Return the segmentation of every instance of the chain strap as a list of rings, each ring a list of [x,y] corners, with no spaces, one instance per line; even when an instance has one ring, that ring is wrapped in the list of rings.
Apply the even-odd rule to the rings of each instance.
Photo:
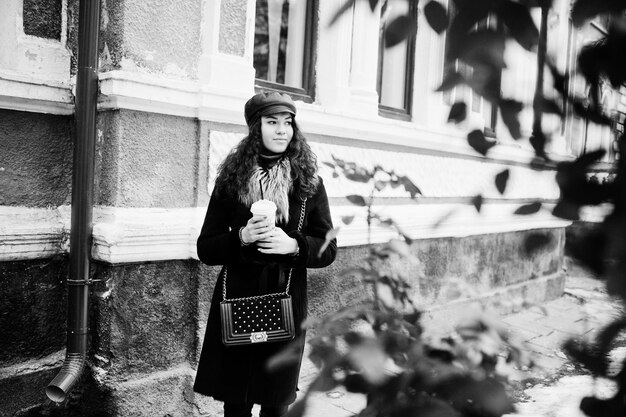
[[[286,288],[284,292],[280,293],[274,293],[254,296],[237,298],[233,299],[227,299],[226,294],[227,267],[224,265],[223,290],[223,301],[237,301],[245,299],[259,299],[270,298],[283,295],[288,295],[290,287],[292,272],[293,269],[291,267],[289,270]],[[306,203],[307,198],[306,197],[302,199],[299,222],[298,223],[298,231],[302,230],[305,215]]]

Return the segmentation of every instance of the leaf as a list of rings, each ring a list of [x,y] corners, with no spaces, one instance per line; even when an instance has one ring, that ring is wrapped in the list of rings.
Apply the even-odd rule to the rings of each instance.
[[[601,159],[607,152],[603,149],[598,149],[593,151],[585,153],[578,158],[574,163],[577,168],[585,169]],[[579,173],[583,173],[585,171],[580,171]]]
[[[422,193],[418,187],[406,176],[400,176],[402,177],[398,177],[398,182],[403,185],[406,191],[410,194],[411,198],[415,198],[416,195],[422,195]]]
[[[267,362],[266,367],[271,372],[275,372],[290,366],[295,365],[299,362],[300,358],[300,341],[294,341],[285,348],[281,350],[276,354],[271,357]]]
[[[600,376],[605,375],[608,367],[608,359],[606,355],[602,355],[596,348],[583,341],[572,339],[570,339],[563,344],[563,348],[566,353],[589,370],[593,375]]]
[[[383,181],[375,181],[374,186],[377,191],[381,191],[386,187],[387,183]]]
[[[388,242],[388,246],[391,251],[395,252],[404,257],[409,257],[411,253],[410,252],[410,248],[408,244],[404,241],[402,241],[397,239],[393,239]]]
[[[402,316],[404,320],[411,324],[417,325],[421,317],[422,313],[418,310],[414,310],[414,311],[407,313],[403,314],[403,316]]]
[[[475,71],[483,66],[500,70],[507,66],[504,60],[505,38],[504,34],[490,29],[484,29],[470,32],[464,39],[465,46],[458,56],[461,59],[473,67]]]
[[[555,64],[550,60],[548,60],[547,63],[548,66],[552,75],[553,81],[553,85],[556,90],[564,96],[567,96],[569,77],[568,75],[561,74],[559,70],[557,69]]]
[[[531,16],[528,8],[521,4],[508,0],[498,1],[498,14],[502,19],[504,23],[509,29],[510,32],[519,44],[526,50],[531,51],[538,44],[539,38],[539,32]]]
[[[333,163],[325,161],[322,162],[322,163],[327,166],[333,169],[337,168],[335,167],[337,166]]]
[[[453,208],[440,217],[433,225],[432,228],[435,229],[440,227],[450,218],[457,212],[457,208]]]
[[[518,207],[514,212],[514,214],[521,215],[527,215],[536,213],[541,209],[542,205],[542,203],[538,201],[531,203]]]
[[[604,274],[606,266],[605,257],[605,253],[609,239],[603,228],[593,228],[595,229],[583,230],[569,233],[567,239],[568,252],[570,253],[571,257],[581,262],[586,267],[598,275]],[[578,206],[576,206],[575,215],[578,216]]]
[[[468,33],[473,30],[476,24],[487,17],[490,12],[491,6],[485,1],[480,1],[474,0],[466,2],[462,5],[458,0],[454,2],[458,11],[454,16],[447,32],[447,42],[446,61],[453,62],[465,48],[465,40]]]
[[[466,79],[466,84],[476,93],[491,102],[498,103],[501,99],[500,92],[501,94],[500,81],[500,69],[486,65],[481,65],[472,72],[471,78]]]
[[[349,10],[354,6],[356,0],[347,0],[337,11],[333,17],[330,21],[328,25],[329,27],[335,24],[342,15]]]
[[[348,169],[344,171],[344,176],[348,179],[352,181],[364,183],[368,183],[372,177],[370,173],[363,169]]]
[[[333,155],[331,155],[336,165],[341,168],[344,169],[346,168],[346,162],[341,159],[337,158]]]
[[[548,245],[552,240],[550,236],[542,233],[530,233],[526,238],[524,242],[523,248],[524,252],[527,256],[531,256],[539,250],[544,247]]]
[[[378,3],[378,0],[369,0],[369,2],[370,8],[372,12],[375,10]]]
[[[466,119],[467,115],[467,106],[465,102],[455,102],[452,106],[448,118],[448,122],[460,123]]]
[[[615,396],[607,399],[601,399],[588,396],[583,398],[580,403],[580,409],[586,416],[593,417],[609,417],[622,416],[626,415],[626,406],[623,399],[623,394],[622,396],[619,391]]]
[[[511,136],[515,139],[519,139],[522,137],[519,119],[519,114],[523,108],[523,104],[515,100],[509,99],[501,99],[499,102],[500,113],[503,121],[509,130]]]
[[[505,169],[496,175],[495,180],[495,184],[498,191],[502,194],[505,192],[508,181],[510,176],[510,172],[509,169]]]
[[[481,210],[482,205],[484,201],[484,200],[483,196],[479,194],[471,198],[471,204],[476,208],[477,212],[480,212]]]
[[[585,105],[582,100],[573,100],[573,109],[575,113],[582,117],[587,119],[592,122],[602,125],[611,125],[611,119],[602,113],[602,111],[592,106]]]
[[[382,282],[376,282],[375,286],[376,296],[379,301],[387,308],[393,308],[395,304],[396,300],[393,293],[393,289],[386,283]]]
[[[443,92],[448,91],[465,82],[463,75],[455,71],[447,72],[444,76],[441,85],[434,90],[437,92]]]
[[[547,140],[543,132],[539,130],[534,132],[529,139],[529,141],[534,150],[536,155],[541,158],[548,159],[547,152],[546,154],[545,147]]]
[[[362,375],[358,374],[350,374],[345,377],[343,382],[345,387],[348,392],[365,394],[370,392],[372,388],[372,384],[368,383],[363,377]]]
[[[320,259],[323,253],[329,245],[336,237],[340,229],[341,228],[336,228],[329,230],[326,234],[324,243],[321,246],[317,255]]]
[[[474,130],[469,133],[467,137],[468,143],[473,149],[484,156],[488,153],[489,149],[496,145],[496,141],[487,141],[482,131],[480,130]]]
[[[449,23],[449,18],[446,10],[444,6],[440,3],[436,1],[431,1],[424,6],[424,14],[428,22],[431,27],[436,33],[440,34],[448,27]]]
[[[354,215],[350,216],[342,216],[341,219],[342,223],[343,223],[346,225],[350,225],[353,221],[355,217]]]
[[[563,112],[560,106],[553,100],[543,98],[541,102],[541,110],[545,113],[551,114],[555,114],[561,116],[563,116]]]
[[[417,22],[409,16],[405,15],[402,15],[397,17],[386,26],[385,31],[385,47],[389,48],[400,43],[409,37],[415,35],[417,31]]]
[[[608,258],[615,263],[607,268],[607,284],[606,282],[607,293],[612,296],[621,298],[622,300],[626,300],[626,280],[624,279],[626,268],[626,264],[622,254],[620,258],[615,256]],[[611,231],[611,239],[616,239],[621,243],[615,243],[612,245],[623,247],[624,236],[621,234],[617,236],[623,229],[623,227],[620,231],[614,230]]]
[[[363,196],[357,195],[349,195],[345,197],[351,202],[351,203],[355,205],[364,207],[367,206],[367,203]]]
[[[580,205],[564,200],[558,201],[553,209],[552,214],[555,216],[563,219],[575,221],[580,219],[579,213]]]
[[[626,329],[626,318],[622,318],[612,322],[601,330],[596,337],[599,350],[602,353],[607,354],[610,352],[612,344],[624,329]]]

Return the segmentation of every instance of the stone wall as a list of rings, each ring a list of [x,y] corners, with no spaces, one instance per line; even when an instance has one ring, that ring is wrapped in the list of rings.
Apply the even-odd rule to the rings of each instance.
[[[10,399],[4,402],[0,415],[47,415],[50,411],[63,415],[79,415],[92,411],[94,398],[99,400],[98,415],[108,416],[131,415],[154,415],[155,411],[173,416],[186,416],[220,412],[220,405],[191,391],[213,291],[219,268],[205,266],[194,260],[114,265],[97,263],[93,265],[95,283],[92,288],[91,329],[89,364],[79,384],[68,400],[60,406],[52,406],[42,392],[61,365],[64,340],[64,285],[65,263],[62,259],[30,263],[2,263],[2,285],[9,290],[3,293],[0,315],[2,328],[12,329],[0,346],[0,397]],[[562,294],[564,278],[562,268],[564,233],[562,229],[536,231],[549,235],[552,243],[542,251],[529,256],[519,250],[529,232],[479,235],[460,239],[430,239],[414,241],[410,251],[421,261],[394,266],[404,270],[412,287],[411,295],[423,310],[425,323],[436,323],[441,330],[450,328],[466,312],[469,304],[481,303],[486,309],[497,312],[507,312],[521,307],[520,301],[533,305]],[[340,248],[336,262],[327,268],[309,271],[309,315],[318,318],[366,297],[369,290],[356,277],[341,272],[361,265],[369,250],[367,246]]]

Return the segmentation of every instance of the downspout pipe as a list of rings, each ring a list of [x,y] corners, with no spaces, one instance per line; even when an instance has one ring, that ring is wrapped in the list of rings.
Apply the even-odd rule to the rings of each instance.
[[[84,368],[87,354],[89,325],[88,321],[90,282],[90,255],[92,240],[92,227],[96,130],[96,120],[98,85],[98,47],[100,16],[100,0],[80,0],[79,9],[78,69],[76,87],[75,117],[76,121],[76,138],[74,146],[73,163],[71,221],[68,288],[67,309],[67,339],[66,356],[60,372],[45,389],[47,395],[52,401],[63,402],[76,383]]]
[[[544,73],[546,60],[547,40],[547,24],[549,12],[549,8],[546,1],[541,3],[541,16],[537,55],[537,76],[533,102],[533,116],[532,135],[537,137],[542,135],[542,128],[543,102],[544,94],[543,90],[544,86]]]

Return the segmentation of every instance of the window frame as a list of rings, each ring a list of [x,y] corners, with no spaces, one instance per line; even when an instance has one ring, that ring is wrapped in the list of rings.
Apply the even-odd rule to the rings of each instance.
[[[318,8],[319,0],[307,0],[305,19],[305,32],[303,62],[302,71],[303,87],[294,87],[257,78],[256,77],[256,67],[255,70],[255,92],[268,91],[274,91],[282,93],[287,93],[294,99],[310,103],[314,102],[315,98],[316,65],[317,51],[317,40],[316,35],[319,23],[316,12]],[[255,16],[255,28],[256,26],[256,14]]]
[[[479,113],[486,117],[487,113],[482,109],[478,112],[473,111],[471,101],[478,97],[483,108],[488,103],[490,107],[488,111],[489,117],[489,123],[485,123],[483,129],[483,133],[486,137],[493,138],[497,138],[497,130],[499,122],[498,118],[499,112],[498,106],[490,102],[467,87],[470,101],[471,102],[467,103],[469,112]],[[477,29],[482,25],[488,27],[495,24],[492,28],[501,34],[505,29],[502,21],[490,13],[486,19],[477,23],[474,28]],[[444,43],[444,63],[443,67],[444,75],[453,65],[458,72],[459,66],[459,60],[450,63],[447,58],[449,43],[449,39],[446,35]],[[458,100],[457,93],[458,86],[450,90],[443,93],[444,101],[447,105],[451,106]],[[498,88],[501,89],[502,81],[502,68],[497,75],[497,80]],[[468,63],[463,65],[472,68]]]
[[[381,104],[383,73],[383,62],[385,46],[384,26],[379,25],[380,34],[379,39],[378,52],[377,75],[376,90],[378,94],[378,112],[380,116],[400,120],[408,121],[412,120],[415,63],[416,34],[406,39],[407,43],[406,59],[404,71],[405,77],[404,81],[405,85],[404,92],[404,108],[398,108]],[[418,6],[417,2],[409,1],[409,14],[417,23],[418,15]],[[383,12],[381,8],[381,16]]]

